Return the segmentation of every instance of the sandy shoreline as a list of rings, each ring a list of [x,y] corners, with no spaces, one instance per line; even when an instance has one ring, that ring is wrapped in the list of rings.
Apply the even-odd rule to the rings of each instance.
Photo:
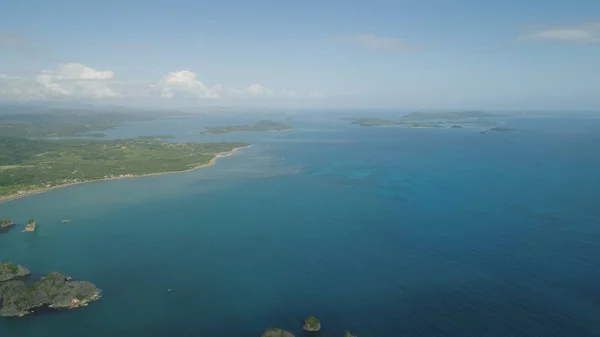
[[[190,169],[178,171],[165,172],[161,172],[141,175],[123,176],[99,179],[65,184],[50,187],[31,190],[21,194],[13,194],[4,196],[0,196],[0,204],[12,200],[19,199],[56,189],[82,184],[96,182],[125,179],[129,179],[163,175],[190,172],[199,169],[213,166],[219,158],[224,158],[236,154],[240,149],[252,147],[249,145],[232,149],[232,151],[217,153],[208,163],[199,165]]]

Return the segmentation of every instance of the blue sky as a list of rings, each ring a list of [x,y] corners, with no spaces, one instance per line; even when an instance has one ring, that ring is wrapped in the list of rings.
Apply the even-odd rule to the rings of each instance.
[[[274,106],[508,109],[600,109],[600,0],[560,1],[515,1],[428,0],[396,1],[210,1],[9,1],[0,10],[0,99],[69,99],[128,104],[148,103],[167,105],[188,104]]]

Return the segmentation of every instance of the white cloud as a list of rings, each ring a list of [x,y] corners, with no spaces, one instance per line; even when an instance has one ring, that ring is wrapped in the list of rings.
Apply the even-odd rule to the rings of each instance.
[[[178,84],[183,84],[187,85],[192,84],[198,84],[203,87],[202,83],[196,80],[196,74],[192,72],[185,70],[180,71],[171,72],[163,77],[162,81],[165,83]]]
[[[269,88],[256,83],[242,89],[236,89],[234,88],[227,91],[230,98],[263,98],[272,97],[276,96],[273,90]]]
[[[253,96],[269,96],[273,95],[273,94],[272,90],[263,86],[259,84],[253,84],[249,86],[248,86],[245,91],[249,94]]]
[[[532,32],[521,36],[519,39],[524,40],[551,41],[578,44],[600,44],[600,22],[596,22],[573,26],[556,27],[541,29]]]
[[[113,76],[113,72],[108,70],[102,71],[98,71],[92,68],[76,63],[62,64],[55,70],[44,70],[34,76],[30,77],[21,76],[21,77],[5,75],[0,76],[0,98],[19,99],[38,99],[61,98],[86,99],[96,99],[119,96],[120,94],[112,87],[113,83],[109,81]]]
[[[161,91],[160,97],[164,98],[171,99],[177,96],[188,97],[193,97],[203,99],[215,99],[221,97],[223,91],[221,86],[217,85],[213,87],[206,87],[201,81],[197,80],[197,77],[196,73],[186,70],[171,72],[163,77],[159,82],[157,86]]]
[[[55,93],[61,95],[70,95],[71,92],[63,88],[58,83],[54,83],[59,79],[54,73],[43,71],[40,75],[36,76],[36,82],[42,87],[46,89],[51,93]]]
[[[114,97],[119,95],[114,89],[110,87],[110,82],[104,81],[113,78],[113,72],[108,70],[102,71],[98,71],[94,69],[78,63],[61,64],[56,71],[52,71],[44,70],[34,78],[40,92],[34,95],[42,98],[62,96],[70,96],[76,98],[84,98],[95,99],[109,97]]]
[[[153,83],[134,81],[120,81],[114,79],[115,75],[112,70],[99,70],[77,63],[62,64],[54,70],[43,70],[33,76],[12,76],[0,73],[0,99],[20,99],[31,100],[61,98],[82,100],[116,98],[132,102],[137,99],[148,102],[154,99],[167,101],[176,100],[194,101],[198,102],[202,100],[219,100],[224,103],[249,100],[263,101],[268,100],[299,98],[322,97],[323,93],[308,92],[303,95],[292,89],[281,89],[275,90],[261,84],[255,83],[242,89],[226,88],[220,85],[208,86],[199,80],[197,74],[189,70],[181,70],[170,72]]]
[[[163,98],[170,99],[174,97],[174,95],[173,91],[169,88],[164,88],[161,90],[160,97]]]
[[[5,97],[18,97],[22,95],[23,93],[21,89],[14,87],[3,87],[1,81],[0,84],[0,97],[4,96]],[[0,77],[0,80],[4,78]]]
[[[398,38],[383,37],[372,34],[358,34],[356,35],[342,36],[338,39],[355,44],[362,48],[375,51],[396,52],[406,52],[420,50],[419,46]]]
[[[61,79],[71,79],[94,80],[100,80],[111,79],[114,75],[112,71],[104,70],[106,71],[98,71],[92,68],[84,66],[83,64],[73,63],[68,63],[60,66],[57,72],[57,77]]]

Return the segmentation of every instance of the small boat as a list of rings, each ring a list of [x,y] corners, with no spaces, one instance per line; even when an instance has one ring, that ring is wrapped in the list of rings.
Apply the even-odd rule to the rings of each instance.
[[[73,220],[62,220],[61,223],[69,223]]]

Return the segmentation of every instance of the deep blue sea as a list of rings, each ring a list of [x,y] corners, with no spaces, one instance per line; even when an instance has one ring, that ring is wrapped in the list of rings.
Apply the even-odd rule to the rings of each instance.
[[[280,327],[301,336],[301,319],[312,314],[321,320],[323,329],[316,337],[341,337],[346,329],[360,337],[417,337],[600,336],[600,118],[524,118],[504,121],[518,131],[481,134],[475,130],[360,127],[333,117],[299,116],[286,122],[295,126],[293,131],[212,135],[192,134],[221,121],[203,117],[142,122],[107,131],[110,138],[170,133],[179,141],[248,141],[254,145],[234,156],[219,160],[215,166],[187,173],[78,185],[0,204],[0,218],[10,218],[21,224],[33,216],[38,220],[39,230],[32,234],[15,229],[0,235],[0,260],[17,262],[38,273],[57,271],[94,283],[103,290],[103,299],[86,308],[17,319],[0,319],[0,336],[162,337],[167,336],[257,337],[268,327]]]

